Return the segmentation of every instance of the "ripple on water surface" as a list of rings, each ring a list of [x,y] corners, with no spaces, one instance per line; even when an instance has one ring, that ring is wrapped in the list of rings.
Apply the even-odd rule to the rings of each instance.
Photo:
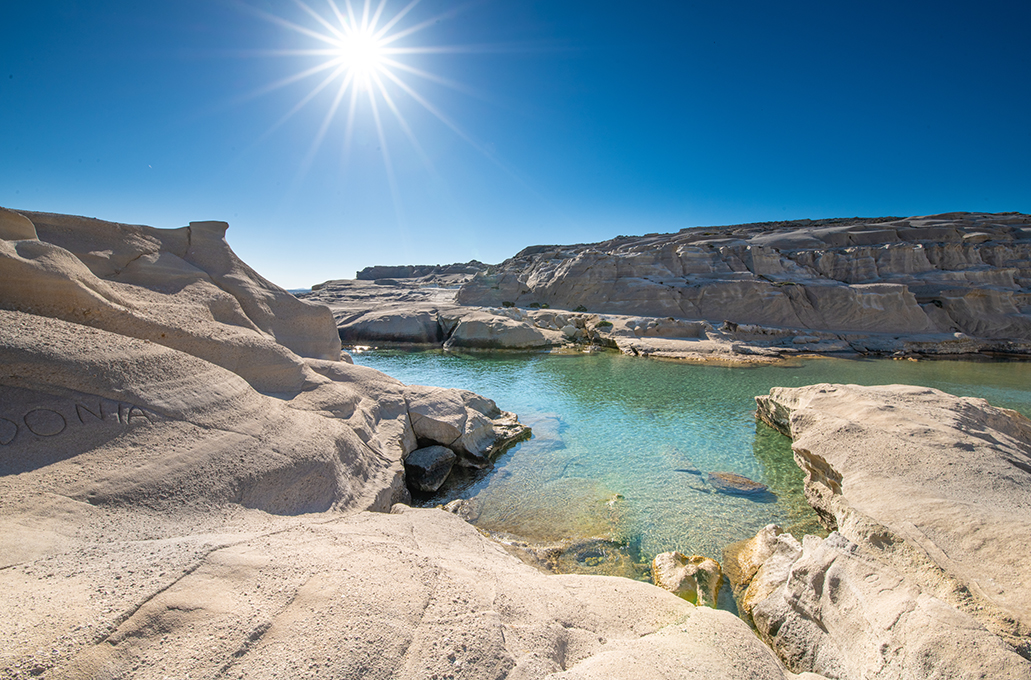
[[[654,361],[608,353],[585,355],[376,351],[355,355],[355,362],[384,371],[406,383],[459,387],[488,396],[533,428],[533,437],[502,455],[491,470],[455,474],[437,494],[415,499],[422,505],[434,505],[458,498],[472,499],[475,525],[482,529],[536,546],[539,556],[561,571],[642,576],[653,555],[669,550],[721,559],[724,546],[751,536],[773,521],[800,536],[820,529],[802,494],[802,473],[793,462],[789,439],[754,419],[754,397],[776,386],[792,387],[823,382],[874,384],[906,383],[934,387],[957,395],[985,397],[993,404],[1031,414],[1031,362],[1007,362],[811,359],[775,366],[733,368]],[[749,497],[722,494],[707,482],[708,472],[732,472],[767,485],[769,491]],[[548,546],[568,546],[564,552]]]

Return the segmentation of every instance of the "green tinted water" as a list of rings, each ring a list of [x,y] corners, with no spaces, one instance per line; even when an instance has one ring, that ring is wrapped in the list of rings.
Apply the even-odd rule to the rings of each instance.
[[[934,387],[957,395],[983,397],[993,404],[1031,414],[1031,362],[909,361],[849,359],[804,359],[787,365],[733,368],[663,362],[617,355],[506,354],[378,351],[354,355],[357,364],[374,367],[407,383],[465,388],[489,397],[533,428],[533,437],[499,457],[493,470],[453,478],[436,496],[415,499],[421,504],[434,505],[458,498],[473,498],[480,515],[473,522],[482,529],[544,544],[600,538],[612,543],[599,543],[559,565],[563,571],[625,573],[662,551],[674,550],[721,559],[722,547],[753,535],[771,521],[798,533],[818,531],[814,515],[802,497],[802,474],[792,460],[790,440],[754,419],[754,396],[767,393],[772,386],[799,386],[823,382],[874,384],[906,383]],[[768,485],[771,493],[755,498],[719,494],[706,483],[705,472],[731,471]],[[624,559],[603,559],[606,545],[618,545]]]

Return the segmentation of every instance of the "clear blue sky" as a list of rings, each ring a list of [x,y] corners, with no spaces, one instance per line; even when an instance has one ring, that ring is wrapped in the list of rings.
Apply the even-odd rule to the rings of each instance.
[[[227,220],[232,248],[268,278],[287,287],[303,287],[375,264],[500,261],[529,244],[582,242],[693,226],[809,217],[907,215],[958,210],[1031,212],[1031,2],[608,2],[601,0],[486,0],[470,3],[421,0],[390,29],[391,48],[449,48],[388,55],[411,70],[385,66],[437,113],[433,113],[385,74],[379,79],[411,133],[411,139],[375,84],[372,89],[382,125],[379,135],[367,90],[359,89],[348,148],[349,90],[328,119],[343,73],[282,122],[335,68],[322,70],[275,89],[269,86],[324,63],[333,55],[292,53],[335,47],[311,34],[334,34],[294,0],[35,0],[3,3],[0,39],[0,206],[51,211],[171,228],[206,219]],[[306,0],[311,11],[340,28],[329,0]],[[379,27],[407,6],[410,0],[387,0]],[[353,3],[359,23],[364,2]]]

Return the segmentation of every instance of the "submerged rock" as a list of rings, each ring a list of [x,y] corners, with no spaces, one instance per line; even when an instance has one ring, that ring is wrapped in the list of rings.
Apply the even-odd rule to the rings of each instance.
[[[469,522],[473,522],[479,517],[481,510],[481,505],[479,501],[475,499],[455,499],[439,507],[443,510],[456,515]]]
[[[734,495],[755,495],[762,494],[768,491],[768,487],[762,483],[756,482],[736,473],[724,472],[711,472],[708,476],[708,483],[718,491],[722,493]]]
[[[435,445],[414,450],[406,458],[404,462],[408,486],[414,490],[431,493],[437,491],[446,480],[457,458],[456,454],[449,448],[439,445]]]

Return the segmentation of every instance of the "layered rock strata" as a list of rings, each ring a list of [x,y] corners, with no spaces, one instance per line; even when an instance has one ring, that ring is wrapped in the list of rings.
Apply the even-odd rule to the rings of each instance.
[[[759,417],[792,437],[795,460],[806,473],[805,495],[831,533],[825,540],[808,535],[802,543],[770,526],[748,543],[727,552],[724,566],[733,583],[741,611],[751,615],[758,631],[789,667],[838,678],[965,677],[1030,678],[1031,670],[1031,567],[1020,547],[1031,532],[1031,421],[1012,411],[992,407],[982,400],[956,397],[931,389],[906,386],[865,387],[827,384],[794,389],[775,388],[757,399]]]
[[[356,273],[356,280],[375,281],[382,281],[399,278],[406,278],[443,277],[467,275],[481,272],[487,270],[487,265],[475,260],[466,263],[443,265],[382,265],[367,267]]]
[[[760,361],[801,352],[835,352],[944,354],[986,352],[1031,354],[1031,216],[1015,213],[951,213],[907,218],[807,220],[685,229],[677,233],[619,237],[602,243],[561,246],[531,246],[503,263],[473,274],[436,275],[431,268],[393,267],[391,272],[410,276],[376,280],[379,292],[363,282],[333,281],[320,285],[312,297],[332,306],[345,343],[413,342],[461,347],[530,348],[593,341],[587,334],[576,338],[540,322],[542,309],[560,310],[571,323],[570,313],[613,324],[600,330],[593,342],[634,354],[674,358]],[[572,333],[586,325],[573,323]]]
[[[613,578],[545,575],[523,564],[450,512],[406,509],[403,459],[419,445],[445,445],[466,465],[482,465],[525,429],[488,399],[464,391],[410,386],[348,361],[326,307],[300,302],[256,274],[234,255],[224,240],[225,223],[204,222],[169,231],[74,217],[0,210],[0,611],[0,678],[232,677],[497,678],[657,676],[675,667],[679,677],[794,678],[737,618],[690,604],[648,584]]]
[[[568,310],[581,306],[593,312],[666,317],[845,333],[886,333],[910,336],[931,333],[959,333],[991,340],[1031,340],[1031,217],[1020,214],[953,213],[926,217],[809,221],[685,229],[676,234],[621,237],[602,243],[571,246],[533,246],[464,285],[456,298],[460,304],[491,306],[507,301],[523,306],[534,302]]]

